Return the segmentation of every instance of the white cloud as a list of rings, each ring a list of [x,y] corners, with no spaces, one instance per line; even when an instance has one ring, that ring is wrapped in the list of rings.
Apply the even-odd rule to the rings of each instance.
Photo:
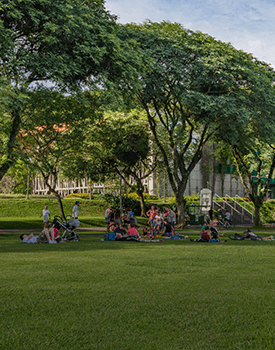
[[[141,0],[137,2],[133,2],[129,0],[106,0],[106,8],[120,17],[120,23],[127,23],[132,22],[141,23],[147,19],[158,22],[164,20],[168,20],[172,22],[178,22],[188,29],[197,30],[207,33],[222,41],[230,42],[237,48],[251,53],[259,59],[271,64],[275,68],[275,38],[273,34],[275,30],[275,3],[271,0],[204,0],[187,0],[183,1],[177,0],[164,0],[160,1],[156,0]]]

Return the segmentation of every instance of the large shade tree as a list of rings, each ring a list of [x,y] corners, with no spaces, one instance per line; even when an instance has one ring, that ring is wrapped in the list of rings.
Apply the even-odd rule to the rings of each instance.
[[[255,59],[250,55],[236,49],[229,44],[218,41],[206,34],[185,29],[179,24],[149,22],[142,25],[130,25],[122,26],[120,33],[121,38],[133,38],[138,42],[145,61],[146,73],[141,72],[139,77],[142,87],[136,95],[137,100],[146,112],[150,127],[154,137],[154,141],[159,149],[163,159],[171,186],[175,194],[177,203],[179,222],[184,223],[184,209],[185,205],[184,194],[189,176],[196,165],[201,160],[203,147],[215,134],[227,134],[234,143],[239,137],[236,130],[244,129],[253,113],[254,102],[258,100],[263,104],[265,93],[265,88],[270,89],[273,79],[270,68]]]
[[[143,195],[144,189],[143,180],[147,178],[152,172],[156,163],[156,157],[150,144],[150,134],[148,130],[148,123],[143,111],[136,110],[132,110],[125,113],[105,110],[101,117],[95,124],[92,120],[85,134],[85,139],[82,144],[80,159],[75,164],[78,173],[83,175],[89,169],[97,178],[100,173],[101,180],[114,179],[121,173],[126,184],[131,188],[130,177],[134,180],[141,205],[141,212],[145,217],[146,209]],[[72,171],[68,168],[65,172],[66,176],[69,172],[72,176]]]
[[[103,85],[112,82],[123,87],[125,78],[132,80],[136,75],[134,66],[130,64],[131,60],[137,62],[139,58],[135,55],[134,42],[122,41],[116,36],[116,26],[115,18],[104,7],[104,0],[0,0],[0,70],[1,74],[0,87],[0,100],[1,104],[0,117],[0,123],[5,125],[5,129],[0,135],[1,139],[0,160],[0,180],[17,158],[14,149],[22,120],[22,111],[29,98],[29,92],[34,90],[41,85],[45,88],[54,88],[59,91],[73,91],[88,86]]]
[[[96,117],[98,107],[96,102],[89,93],[82,94],[78,99],[78,95],[65,96],[59,93],[43,90],[32,94],[30,102],[26,106],[23,116],[22,128],[19,136],[20,142],[16,152],[21,152],[21,157],[40,173],[51,194],[55,196],[58,202],[61,216],[65,218],[61,197],[56,188],[58,182],[60,171],[78,156],[83,139],[83,133],[85,129],[85,123],[88,118],[91,119]],[[27,118],[24,118],[26,114]]]
[[[269,186],[275,170],[275,88],[265,89],[265,99],[264,104],[261,100],[256,103],[254,108],[255,114],[250,118],[249,123],[245,129],[237,131],[239,138],[234,142],[224,134],[224,139],[230,145],[241,180],[249,196],[255,207],[255,226],[261,226],[260,211],[262,206],[267,197]]]

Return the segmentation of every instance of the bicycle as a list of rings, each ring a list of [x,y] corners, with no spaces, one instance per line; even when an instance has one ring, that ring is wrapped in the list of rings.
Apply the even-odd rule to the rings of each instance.
[[[231,229],[233,229],[235,226],[232,221],[225,220],[225,222],[221,221],[223,220],[221,219],[220,218],[217,224],[217,227],[220,229],[224,228],[228,230]]]
[[[239,240],[237,241],[244,240],[248,240],[259,241],[263,240],[261,236],[255,236],[245,235],[241,235],[237,233],[233,234],[235,235],[229,235],[228,237],[232,240]]]

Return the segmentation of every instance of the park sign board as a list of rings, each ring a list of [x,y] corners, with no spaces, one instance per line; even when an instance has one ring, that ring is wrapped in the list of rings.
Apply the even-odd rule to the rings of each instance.
[[[201,210],[204,212],[208,212],[210,209],[212,205],[212,191],[208,189],[205,188],[200,191],[200,202]]]

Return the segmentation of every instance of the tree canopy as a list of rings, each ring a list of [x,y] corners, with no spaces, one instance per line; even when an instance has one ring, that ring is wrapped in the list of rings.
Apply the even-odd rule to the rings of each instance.
[[[131,37],[139,43],[145,61],[146,73],[140,73],[141,87],[136,96],[141,106],[145,109],[151,130],[164,161],[171,186],[176,196],[180,221],[183,221],[184,203],[183,195],[190,173],[201,158],[203,145],[214,135],[228,135],[233,142],[237,142],[239,135],[235,130],[244,130],[255,111],[256,106],[265,110],[266,90],[270,91],[274,78],[272,69],[267,65],[257,60],[251,55],[235,49],[229,44],[223,43],[206,34],[185,29],[177,23],[172,24],[167,22],[157,23],[148,22],[141,25],[132,24],[121,27],[120,33],[121,38]]]
[[[102,87],[106,84],[111,89],[112,85],[123,87],[126,81],[128,86],[129,79],[137,78],[136,69],[131,62],[138,63],[138,57],[135,53],[133,41],[121,40],[116,35],[117,26],[115,16],[111,15],[104,7],[104,2],[100,0],[5,0],[0,0],[0,67],[1,73],[0,90],[0,97],[5,107],[4,112],[0,111],[0,118],[5,124],[6,128],[1,140],[3,147],[1,151],[0,180],[16,159],[14,148],[21,123],[21,112],[29,97],[29,92],[41,87],[70,92],[89,87]]]

